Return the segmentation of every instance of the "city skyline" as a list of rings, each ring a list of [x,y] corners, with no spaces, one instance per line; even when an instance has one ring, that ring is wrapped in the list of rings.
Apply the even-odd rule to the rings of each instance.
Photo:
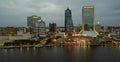
[[[72,11],[73,16],[72,14],[72,16],[73,22],[75,26],[81,24],[82,24],[82,6],[88,5],[92,5],[95,6],[95,22],[99,21],[100,23],[100,24],[109,26],[110,25],[115,25],[113,26],[119,25],[120,27],[120,21],[119,23],[120,17],[119,19],[120,15],[120,9],[119,4],[120,6],[119,2],[120,2],[119,0],[113,1],[115,0],[108,0],[110,1],[106,0],[74,0],[76,1],[70,0],[66,0],[68,1],[62,0],[50,0],[52,1],[46,0],[42,0],[38,1],[32,0],[19,0],[21,1],[15,0],[10,1],[8,0],[1,0],[0,3],[0,10],[1,8],[0,13],[0,27],[9,26],[27,26],[27,16],[32,15],[34,15],[41,16],[42,20],[44,20],[46,23],[48,27],[49,23],[50,22],[54,22],[59,26],[64,26],[64,11],[68,6]]]

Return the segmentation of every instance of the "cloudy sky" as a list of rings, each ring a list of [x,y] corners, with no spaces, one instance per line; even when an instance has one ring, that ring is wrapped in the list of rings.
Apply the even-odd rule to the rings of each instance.
[[[82,6],[87,5],[94,5],[95,7],[95,20],[96,22],[99,21],[101,25],[120,25],[120,0],[0,0],[0,27],[13,26],[27,26],[27,16],[35,15],[40,16],[42,17],[42,21],[43,20],[46,22],[47,26],[49,22],[53,22],[57,23],[58,26],[64,26],[64,12],[67,7],[69,7],[71,9],[72,13],[72,17],[73,21],[76,26],[82,23]]]

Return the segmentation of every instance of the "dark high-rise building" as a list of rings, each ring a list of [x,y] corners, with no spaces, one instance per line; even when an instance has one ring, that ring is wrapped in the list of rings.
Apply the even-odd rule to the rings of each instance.
[[[94,37],[98,35],[98,34],[95,30],[94,17],[94,6],[83,6],[82,9],[82,32],[81,30],[82,34],[85,34],[89,36],[94,36]]]
[[[49,32],[51,33],[55,33],[56,31],[56,25],[57,27],[56,23],[52,22],[54,23],[49,23]]]
[[[67,34],[71,34],[71,33],[73,30],[73,26],[72,15],[71,11],[68,7],[65,11],[65,31]]]

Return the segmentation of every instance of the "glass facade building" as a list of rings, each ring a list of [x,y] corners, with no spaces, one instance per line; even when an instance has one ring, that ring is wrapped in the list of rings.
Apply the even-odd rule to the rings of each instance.
[[[85,31],[94,31],[94,6],[86,6],[88,7],[84,6],[82,10],[83,12],[82,11],[83,15],[82,13],[83,20],[84,28]]]
[[[39,23],[38,28],[38,32],[39,36],[42,36],[46,34],[46,25],[44,21],[42,20],[40,20]]]
[[[71,11],[68,7],[65,11],[65,32],[69,34],[71,34],[72,30],[73,30],[73,26],[72,15]]]
[[[33,16],[28,16],[27,19],[27,25],[29,29],[28,31],[32,34],[36,36],[37,30],[38,20],[40,20],[42,18],[35,15],[31,15]]]
[[[94,17],[94,6],[83,6],[82,9],[82,32],[81,30],[82,34],[85,34],[89,36],[94,36],[95,38],[98,34],[95,30]]]

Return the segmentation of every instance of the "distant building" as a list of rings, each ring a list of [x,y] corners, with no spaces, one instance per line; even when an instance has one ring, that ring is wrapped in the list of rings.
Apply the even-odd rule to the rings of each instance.
[[[98,34],[95,30],[94,17],[94,6],[83,6],[82,9],[82,31],[80,33],[88,35],[86,36],[91,36],[96,37]]]
[[[65,28],[63,27],[57,27],[58,32],[65,32]]]
[[[46,36],[46,25],[44,21],[42,20],[39,21],[38,30],[38,34],[40,37],[43,36],[41,37]]]
[[[37,27],[36,26],[38,22],[38,20],[40,20],[42,18],[35,15],[31,15],[33,16],[28,16],[27,19],[27,25],[29,28],[30,33],[36,35],[37,31]]]
[[[65,31],[67,34],[71,34],[73,29],[73,26],[72,15],[71,11],[68,7],[65,11]]]
[[[96,26],[95,24],[95,29],[97,32],[101,32],[101,26],[99,22],[97,22]]]
[[[101,28],[101,32],[105,35],[107,35],[111,33],[115,33],[119,35],[120,35],[120,26],[102,26]]]
[[[0,29],[0,36],[15,36],[17,33],[18,28],[16,27],[4,27]]]
[[[18,32],[17,30],[17,35],[15,36],[9,36],[9,40],[26,40],[31,38],[31,36],[30,32],[26,32],[26,34],[23,30],[19,30]]]
[[[17,34],[13,36],[0,36],[0,42],[8,42],[16,40],[27,40],[31,38],[31,36],[30,32],[24,32],[23,30],[19,30],[18,32],[17,30]]]
[[[49,23],[49,32],[51,33],[55,33],[56,31],[56,27],[57,27],[56,23],[52,22],[54,23]]]

